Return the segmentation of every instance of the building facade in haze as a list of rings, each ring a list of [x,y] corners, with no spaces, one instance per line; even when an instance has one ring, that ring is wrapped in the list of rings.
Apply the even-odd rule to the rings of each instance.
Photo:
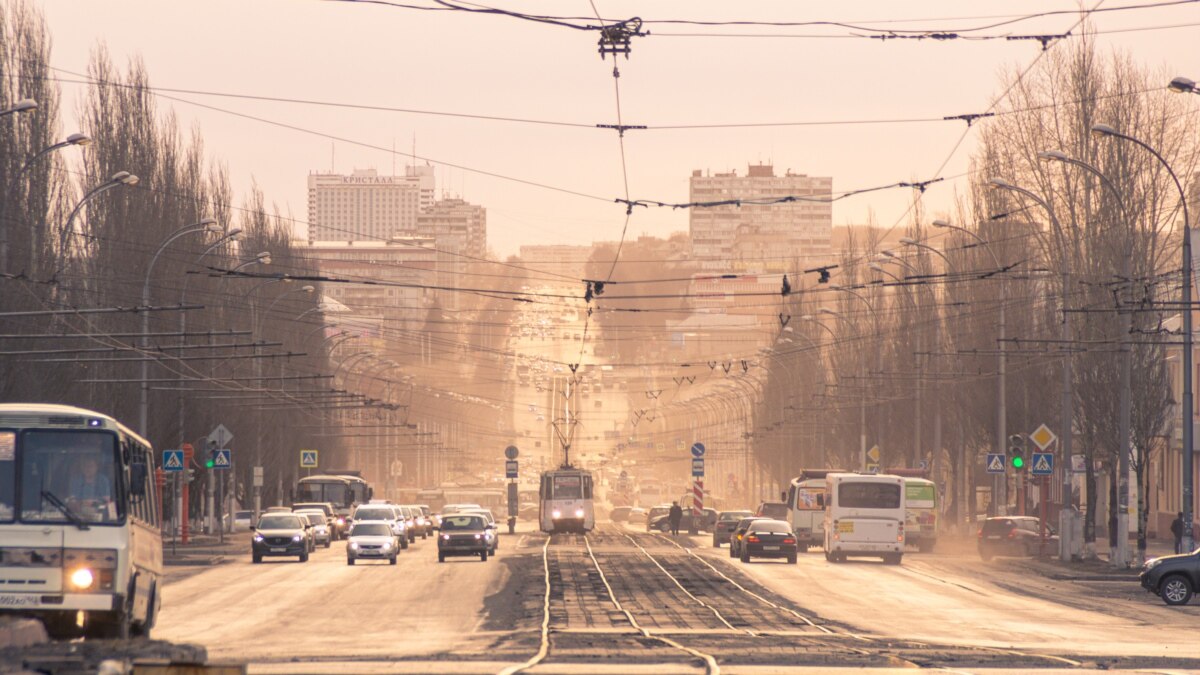
[[[788,172],[777,176],[772,165],[750,165],[746,176],[738,176],[737,172],[706,174],[699,170],[694,171],[689,182],[689,202],[707,202],[739,199],[744,204],[690,209],[689,221],[693,260],[697,261],[702,270],[729,272],[786,272],[798,266],[809,267],[832,261],[831,233],[832,227],[832,178],[810,176]],[[789,196],[801,197],[795,201],[770,204],[744,203],[751,200],[767,201]]]
[[[419,215],[433,207],[435,200],[435,178],[432,166],[408,166],[404,176],[382,176],[374,169],[355,170],[352,174],[310,173],[308,177],[308,241],[381,241],[396,236],[416,236]]]

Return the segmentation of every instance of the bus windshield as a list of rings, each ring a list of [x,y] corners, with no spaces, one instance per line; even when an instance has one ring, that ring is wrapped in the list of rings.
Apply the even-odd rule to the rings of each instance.
[[[309,482],[302,482],[298,485],[296,502],[329,502],[339,505],[348,505],[349,487],[343,482],[339,481],[313,481]]]
[[[20,452],[15,455],[19,465],[16,472],[0,470],[0,479],[9,481],[19,475],[20,519],[25,522],[50,523],[69,523],[76,519],[88,523],[111,524],[122,522],[125,514],[122,500],[118,499],[117,467],[119,465],[114,434],[102,431],[28,430],[20,435]],[[0,466],[10,465],[14,457],[11,439],[0,441]],[[0,518],[12,519],[12,505],[0,503]],[[13,493],[11,487],[0,486],[0,500]]]
[[[882,509],[892,509],[901,507],[900,485],[888,483],[870,482],[843,482],[838,485],[838,506],[846,508]]]

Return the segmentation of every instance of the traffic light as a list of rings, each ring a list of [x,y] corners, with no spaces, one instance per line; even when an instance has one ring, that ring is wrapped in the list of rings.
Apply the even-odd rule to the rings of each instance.
[[[215,441],[208,441],[208,457],[205,462],[206,469],[212,469],[215,464],[215,458],[217,449]]]
[[[1010,465],[1016,472],[1021,472],[1025,470],[1026,463],[1024,455],[1025,451],[1024,444],[1024,438],[1018,434],[1010,435],[1009,460]]]
[[[189,467],[186,470],[185,477],[185,481],[189,483],[194,480],[195,469]]]

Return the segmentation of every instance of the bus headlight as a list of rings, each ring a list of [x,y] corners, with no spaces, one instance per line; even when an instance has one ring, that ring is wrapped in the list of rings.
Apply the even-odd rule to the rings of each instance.
[[[89,590],[95,582],[95,577],[91,569],[85,568],[80,568],[75,570],[70,574],[69,579],[70,585],[77,590]]]
[[[557,510],[553,510],[551,516],[552,514],[552,519],[556,519],[561,518],[561,511]]]
[[[584,516],[584,510],[582,509],[576,509],[575,514],[576,518],[583,518]]]

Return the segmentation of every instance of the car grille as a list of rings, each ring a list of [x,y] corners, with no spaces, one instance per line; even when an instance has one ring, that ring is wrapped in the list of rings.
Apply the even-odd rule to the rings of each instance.
[[[359,546],[360,550],[377,550],[381,549],[381,545],[369,545],[365,544]]]
[[[452,544],[468,544],[477,541],[474,535],[452,535],[448,542]]]
[[[268,545],[273,546],[284,546],[292,543],[292,537],[266,537],[264,542]]]

